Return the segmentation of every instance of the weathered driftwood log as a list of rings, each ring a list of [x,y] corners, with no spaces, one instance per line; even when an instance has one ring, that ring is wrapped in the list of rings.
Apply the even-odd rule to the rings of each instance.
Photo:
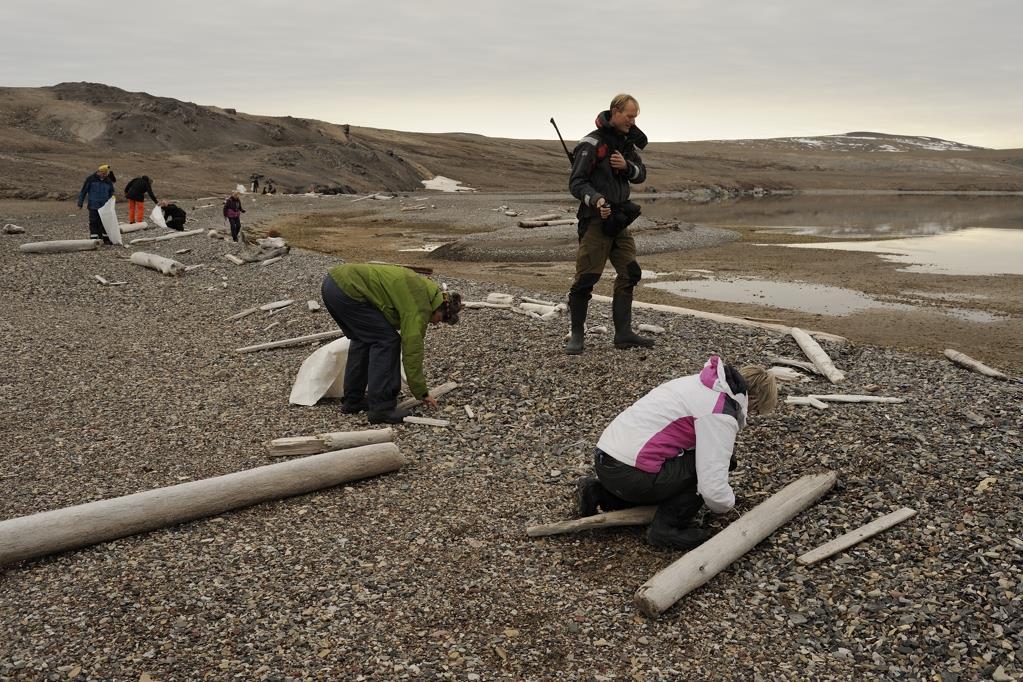
[[[177,276],[185,272],[186,266],[178,261],[153,254],[145,252],[133,252],[130,257],[130,261],[134,264],[158,271],[162,274],[169,276]]]
[[[603,513],[577,519],[527,527],[526,532],[528,537],[541,537],[559,534],[574,533],[586,530],[605,528],[650,524],[656,511],[656,506],[644,506]]]
[[[3,226],[2,231],[5,234],[21,234],[25,232],[25,228],[17,225],[8,223]]]
[[[708,581],[801,511],[809,507],[833,487],[837,479],[836,472],[830,472],[805,476],[790,484],[745,514],[709,540],[659,572],[639,588],[634,599],[636,606],[645,614],[652,617],[662,613],[685,595]]]
[[[228,253],[224,254],[224,258],[229,261],[236,265],[245,265],[247,262],[239,258],[233,254]]]
[[[551,306],[526,302],[518,304],[519,309],[531,312],[534,312],[541,316],[558,312],[562,309],[556,305],[551,305]]]
[[[638,330],[655,334],[661,334],[666,333],[666,328],[657,325],[647,324],[638,324]]]
[[[1008,375],[974,359],[967,355],[953,349],[946,349],[944,352],[945,357],[956,364],[989,377],[1005,380],[1011,379]]]
[[[810,362],[788,358],[786,357],[770,356],[769,358],[771,363],[795,367],[815,374],[823,376],[819,370]]]
[[[510,309],[513,305],[510,303],[501,303],[479,302],[463,302],[463,308],[474,309],[492,308],[495,309]]]
[[[198,235],[203,233],[203,228],[194,230],[178,232],[152,237],[147,237],[137,238],[130,241],[132,245],[150,242],[166,241],[186,237]]]
[[[775,377],[779,382],[796,382],[809,381],[809,378],[794,369],[790,367],[773,366],[767,369],[767,372]]]
[[[791,335],[809,359],[820,372],[833,383],[839,383],[845,380],[845,375],[835,367],[830,358],[820,345],[806,332],[796,327],[792,327],[790,331]]]
[[[522,220],[518,221],[518,226],[521,228],[533,228],[538,227],[577,224],[579,220],[575,219],[556,219],[552,220]]]
[[[822,410],[824,409],[828,409],[828,405],[815,397],[811,396],[788,396],[785,401],[786,404],[799,405],[808,405]]]
[[[27,243],[19,245],[19,251],[26,253],[56,253],[71,252],[91,250],[97,249],[101,241],[92,239],[87,239],[83,240],[59,240]]]
[[[251,307],[233,315],[225,319],[225,321],[233,321],[241,319],[255,313],[259,311],[259,307]]]
[[[405,462],[394,443],[384,443],[297,459],[216,477],[50,511],[0,522],[0,565],[52,554],[193,520],[260,503],[306,493],[347,482],[398,470]]]
[[[239,353],[247,353],[265,350],[296,346],[328,339],[334,339],[343,336],[343,332],[340,329],[331,331],[318,333],[314,334],[244,347],[235,350]]]
[[[860,403],[883,403],[892,404],[905,403],[906,399],[895,397],[878,396],[868,395],[842,394],[813,394],[808,397],[827,402]]]
[[[438,398],[458,388],[458,382],[447,382],[431,389],[430,390],[430,397]],[[415,398],[409,398],[397,404],[397,409],[407,409],[418,405],[423,402]]]
[[[560,213],[550,213],[529,218],[530,221],[544,222],[561,219],[563,215]]]
[[[337,450],[341,450],[373,444],[394,441],[394,430],[388,427],[371,430],[321,433],[314,436],[288,437],[275,439],[269,442],[270,456],[275,457],[308,455]]]
[[[261,267],[266,267],[282,260],[283,260],[284,256],[279,256],[270,258],[261,262]]]
[[[524,296],[523,295],[522,300],[524,303],[528,303],[551,307],[556,307],[563,304],[559,304],[554,302],[533,298]],[[565,307],[567,308],[567,304]]]
[[[637,301],[633,301],[633,308],[653,310],[691,316],[723,323],[766,329],[786,334],[790,333],[792,327],[786,325],[752,321],[736,317],[675,306]],[[837,343],[844,343],[848,341],[845,337],[818,331],[807,332],[817,338]],[[607,296],[594,294],[591,300],[611,304],[612,298]]]
[[[120,230],[122,234],[127,234],[148,229],[151,226],[146,222],[140,222],[120,226]]]
[[[295,302],[293,299],[285,299],[283,300],[267,303],[259,306],[259,310],[264,311],[271,311],[290,306]]]
[[[489,303],[498,304],[512,304],[515,298],[510,294],[495,292],[488,294],[486,301]]]
[[[797,562],[803,565],[809,565],[827,558],[904,521],[916,515],[916,510],[906,507],[881,517],[850,532],[842,535],[798,557]]]
[[[406,423],[442,427],[446,427],[450,426],[450,421],[441,419],[413,416],[407,416],[402,420]]]

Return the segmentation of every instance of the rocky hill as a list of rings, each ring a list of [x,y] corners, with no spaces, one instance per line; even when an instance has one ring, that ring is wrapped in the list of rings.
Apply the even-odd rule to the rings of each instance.
[[[422,188],[421,181],[442,174],[483,190],[560,191],[566,188],[567,162],[557,141],[502,139],[463,133],[431,134],[391,131],[289,117],[266,117],[89,83],[66,83],[44,88],[0,88],[0,198],[65,198],[74,194],[85,175],[98,163],[111,163],[121,179],[145,173],[155,178],[158,192],[187,195],[224,192],[255,174],[273,178],[284,191],[324,190],[354,192],[381,190],[409,191]],[[650,169],[647,186],[659,192],[707,187],[731,189],[776,188],[819,189],[1023,189],[1023,150],[989,150],[935,138],[855,132],[842,135],[759,140],[653,143],[644,155]]]

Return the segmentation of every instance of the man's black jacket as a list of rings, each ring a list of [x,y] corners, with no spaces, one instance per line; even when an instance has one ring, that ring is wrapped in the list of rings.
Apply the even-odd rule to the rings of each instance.
[[[577,216],[582,220],[598,214],[595,204],[601,196],[613,207],[628,201],[630,194],[630,185],[644,182],[646,178],[646,168],[638,152],[647,146],[647,136],[634,125],[627,135],[610,126],[610,111],[603,111],[596,118],[597,129],[582,139],[574,149],[574,161],[569,184],[570,192],[581,202]],[[627,169],[619,171],[610,166],[610,156],[616,151],[620,152],[628,163]]]

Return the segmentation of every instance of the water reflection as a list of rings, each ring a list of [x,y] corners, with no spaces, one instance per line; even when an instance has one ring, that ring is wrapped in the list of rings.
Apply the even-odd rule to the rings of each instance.
[[[867,195],[796,195],[785,197],[769,197],[696,204],[674,199],[639,199],[645,216],[656,219],[679,220],[724,228],[751,227],[758,229],[783,230],[796,234],[850,238],[892,236],[932,235],[973,227],[1023,229],[1023,196]]]
[[[903,271],[966,276],[987,275],[1023,274],[1023,230],[972,228],[934,236],[877,241],[835,242],[808,244],[785,244],[791,248],[808,248],[878,253],[881,258],[907,266],[898,269]]]

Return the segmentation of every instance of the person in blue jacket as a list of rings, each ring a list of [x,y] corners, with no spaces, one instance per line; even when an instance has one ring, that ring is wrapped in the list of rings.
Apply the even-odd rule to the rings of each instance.
[[[90,239],[102,239],[105,244],[111,244],[99,214],[99,210],[115,193],[114,183],[116,179],[109,165],[104,164],[98,167],[97,171],[86,178],[79,195],[77,203],[80,210],[87,201],[89,216]]]

